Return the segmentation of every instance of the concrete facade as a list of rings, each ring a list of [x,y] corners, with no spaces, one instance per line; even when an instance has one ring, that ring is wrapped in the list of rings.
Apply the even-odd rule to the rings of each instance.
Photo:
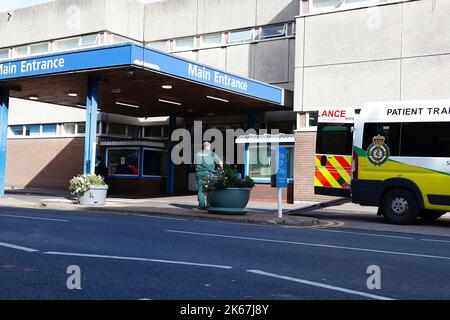
[[[293,22],[299,13],[299,0],[170,0],[146,4],[145,10],[145,41],[148,42],[211,34],[227,31],[243,29],[289,22]],[[240,44],[231,45],[209,49],[198,49],[190,51],[175,52],[176,55],[225,70],[237,74],[280,86],[293,91],[294,83],[295,37],[276,39]]]
[[[322,107],[360,107],[367,102],[380,101],[450,99],[450,41],[450,2],[446,0],[408,0],[348,10],[342,9],[321,13],[305,13],[305,9],[312,1],[304,1],[303,14],[297,17],[296,57],[295,62],[295,93],[294,110],[301,115],[303,121],[299,121],[296,143],[295,186],[294,197],[296,201],[328,199],[315,196],[313,188],[314,169],[313,158],[315,151],[315,135],[314,128],[305,128],[304,114],[316,111]]]
[[[448,40],[450,31],[450,2],[443,0],[415,0],[350,10],[339,11],[322,14],[301,16],[297,18],[298,31],[297,36],[295,111],[301,112],[314,111],[323,106],[341,106],[356,107],[370,101],[426,99],[444,99],[450,96],[448,89],[449,82],[450,44]]]

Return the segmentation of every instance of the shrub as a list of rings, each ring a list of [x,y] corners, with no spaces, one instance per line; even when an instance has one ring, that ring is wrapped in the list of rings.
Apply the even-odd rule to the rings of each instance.
[[[95,175],[91,175],[85,174],[87,175],[80,175],[78,176],[73,178],[69,183],[69,190],[73,196],[80,196],[89,191],[92,185],[93,186],[102,185],[106,185],[103,177],[93,174]]]
[[[216,172],[210,174],[203,179],[202,183],[202,187],[203,191],[207,193],[216,190],[225,190],[229,188],[252,188],[255,186],[255,182],[248,176],[243,179],[238,176],[237,171],[237,166],[233,166],[225,164],[223,170],[219,170]]]

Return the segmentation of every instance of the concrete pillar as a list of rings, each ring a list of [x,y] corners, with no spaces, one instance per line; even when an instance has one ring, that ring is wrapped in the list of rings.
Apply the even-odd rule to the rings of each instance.
[[[169,147],[167,161],[167,172],[166,193],[168,195],[174,195],[175,191],[175,165],[172,160],[171,156],[172,150],[174,146],[173,142],[171,140],[172,133],[176,130],[176,124],[177,126],[176,118],[175,116],[171,116],[169,122]]]
[[[0,87],[0,199],[4,196],[5,183],[6,163],[7,142],[8,122],[9,100],[9,87]]]
[[[94,78],[89,78],[88,83],[88,90],[86,108],[86,121],[85,144],[84,159],[84,163],[83,174],[95,174],[96,149],[97,140],[96,140],[98,105],[99,83],[98,79]]]

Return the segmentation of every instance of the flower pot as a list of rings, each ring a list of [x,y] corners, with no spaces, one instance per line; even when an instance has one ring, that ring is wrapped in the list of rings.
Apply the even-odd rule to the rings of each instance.
[[[224,190],[216,190],[208,193],[207,196],[209,206],[208,211],[209,213],[218,214],[243,215],[247,213],[246,207],[250,199],[251,189],[243,188],[231,188]]]
[[[100,206],[105,204],[107,194],[108,186],[106,185],[98,185],[94,186],[91,186],[90,190],[85,193],[81,196],[78,197],[78,201],[80,205],[98,205]]]

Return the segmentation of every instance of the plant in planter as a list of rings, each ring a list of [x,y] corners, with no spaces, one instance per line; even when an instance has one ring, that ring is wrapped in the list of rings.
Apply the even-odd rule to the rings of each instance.
[[[105,204],[108,187],[105,183],[103,177],[96,175],[85,174],[73,178],[69,183],[69,190],[72,194],[78,198],[78,203],[82,205],[103,205]]]
[[[224,169],[211,174],[203,180],[202,187],[207,196],[209,206],[208,211],[210,213],[230,214],[237,215],[242,215],[246,213],[246,207],[250,199],[251,190],[255,186],[255,182],[249,177],[241,178],[237,173],[237,166],[224,165]]]

